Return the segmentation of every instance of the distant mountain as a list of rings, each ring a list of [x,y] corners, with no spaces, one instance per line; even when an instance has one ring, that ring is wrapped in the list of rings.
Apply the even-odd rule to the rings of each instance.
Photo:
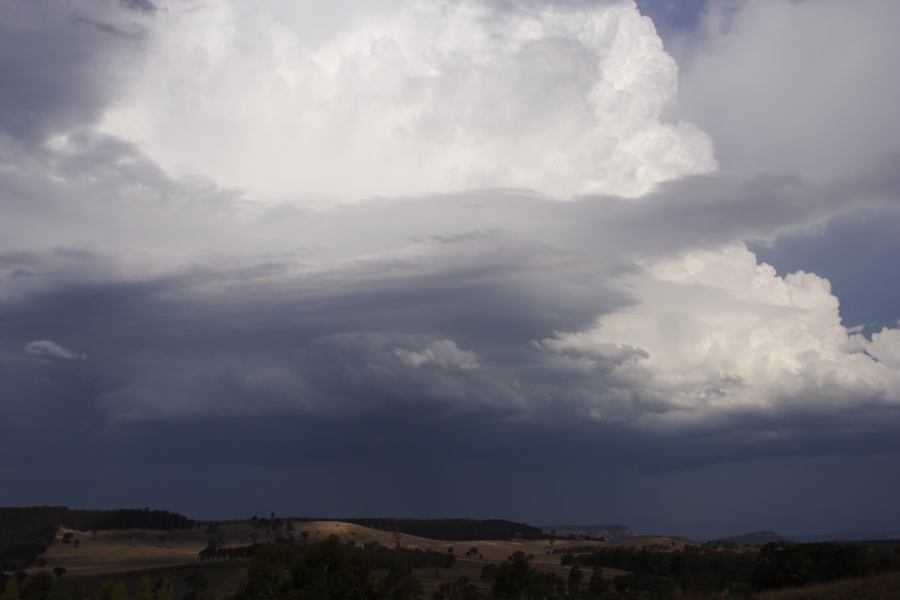
[[[724,537],[712,540],[712,543],[720,542],[733,543],[739,546],[763,546],[769,543],[782,542],[788,541],[788,538],[771,531],[756,531],[748,533]]]
[[[634,537],[635,533],[633,529],[627,526],[611,524],[601,524],[597,525],[546,525],[541,527],[545,534],[556,537],[564,538],[583,539],[597,539],[601,538],[607,541],[618,541]]]

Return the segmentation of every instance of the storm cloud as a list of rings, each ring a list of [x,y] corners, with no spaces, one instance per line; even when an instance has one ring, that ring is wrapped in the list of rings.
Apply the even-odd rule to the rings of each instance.
[[[301,6],[212,4],[193,11],[177,3],[86,3],[77,10],[47,3],[3,4],[3,77],[18,94],[4,96],[0,157],[0,405],[18,426],[1,440],[5,502],[154,503],[203,513],[205,485],[231,497],[212,516],[259,511],[260,502],[295,514],[491,514],[548,521],[625,519],[687,533],[794,523],[814,529],[841,515],[839,501],[811,521],[797,508],[810,492],[781,500],[782,517],[761,509],[706,525],[687,499],[710,503],[691,491],[721,480],[786,482],[804,460],[810,482],[831,467],[900,490],[883,469],[896,461],[900,409],[900,298],[888,280],[895,230],[870,224],[900,222],[896,124],[877,111],[859,122],[849,101],[807,102],[809,134],[781,143],[794,106],[782,98],[829,88],[817,73],[809,86],[773,57],[783,74],[743,68],[741,86],[772,90],[771,111],[709,98],[733,92],[716,82],[746,58],[744,45],[797,18],[804,36],[779,38],[785,47],[818,48],[821,40],[793,10],[846,32],[847,3],[741,5],[729,13],[716,2],[694,17],[704,25],[677,55],[688,63],[685,84],[650,19],[633,2],[468,2],[335,6],[312,31]],[[878,107],[897,97],[886,36],[848,34]],[[81,460],[99,466],[93,488],[50,498],[50,486]],[[131,480],[134,466],[175,492],[104,493],[103,473]],[[647,492],[665,486],[683,504],[661,514]],[[367,506],[346,497],[353,487],[374,485],[388,480]],[[57,75],[40,45],[51,37],[67,63]],[[893,517],[885,507],[840,527],[874,526]],[[882,251],[835,249],[852,231]],[[545,492],[515,495],[527,474],[546,482]],[[860,24],[891,17],[894,5],[876,3]],[[848,322],[840,297],[844,288],[859,299]],[[484,491],[480,504],[458,492],[468,485]],[[577,479],[577,493],[561,501],[559,491]],[[230,468],[245,490],[221,481]],[[822,145],[846,137],[847,148],[823,149]],[[817,273],[833,266],[839,285]],[[879,114],[883,133],[868,135]]]

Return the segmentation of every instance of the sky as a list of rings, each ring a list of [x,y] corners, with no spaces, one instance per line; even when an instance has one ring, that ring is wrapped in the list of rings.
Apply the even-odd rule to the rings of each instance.
[[[59,504],[80,507],[159,507],[206,519],[271,513],[299,516],[497,517],[543,524],[622,523],[641,531],[705,537],[766,529],[792,534],[900,529],[900,181],[899,3],[889,0],[697,0],[451,0],[310,2],[215,0],[0,0],[0,505]]]

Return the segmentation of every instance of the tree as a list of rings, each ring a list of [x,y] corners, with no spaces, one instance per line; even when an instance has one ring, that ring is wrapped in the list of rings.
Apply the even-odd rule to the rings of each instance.
[[[3,600],[20,600],[19,587],[17,579],[15,577],[11,577],[7,579],[6,583],[2,597]]]
[[[152,600],[151,583],[149,577],[143,576],[139,581],[136,596],[136,600]]]
[[[493,583],[499,569],[496,564],[491,563],[484,566],[481,571],[480,576],[482,582],[489,584]]]
[[[113,582],[107,579],[101,586],[98,595],[98,600],[112,600],[114,588],[115,586]]]
[[[129,597],[127,589],[124,583],[120,581],[115,586],[112,592],[112,596],[111,600],[129,600]]]
[[[484,598],[476,586],[472,584],[468,578],[461,577],[455,582],[442,583],[432,595],[432,600],[480,600]]]
[[[595,566],[589,584],[589,590],[592,596],[602,596],[609,590],[609,582],[603,577],[601,568]]]
[[[296,551],[290,546],[279,544],[266,544],[261,547],[258,552],[254,553],[247,567],[247,579],[237,597],[249,600],[259,598],[276,598],[280,589],[288,585],[291,576],[290,572],[296,560]]]
[[[545,584],[544,578],[531,566],[528,555],[518,550],[505,561],[499,565],[492,584],[492,593],[495,598],[513,600],[538,600],[548,597],[544,592]]]
[[[163,578],[159,587],[157,594],[157,600],[172,600],[172,589],[171,582],[169,578]]]
[[[62,567],[58,566],[53,569],[53,572],[57,579],[61,578],[66,572],[66,569]]]
[[[53,585],[53,579],[47,572],[40,572],[30,577],[27,585],[24,590],[22,596],[28,599],[41,600],[48,597]]]
[[[422,597],[422,588],[421,584],[413,575],[410,569],[398,565],[391,569],[388,574],[379,587],[380,596],[386,600],[416,600]]]
[[[578,564],[572,566],[568,575],[568,586],[569,594],[574,598],[578,597],[584,575]]]
[[[197,598],[201,592],[203,592],[208,586],[208,581],[204,574],[196,572],[189,574],[185,579],[185,584],[189,591],[187,598]]]

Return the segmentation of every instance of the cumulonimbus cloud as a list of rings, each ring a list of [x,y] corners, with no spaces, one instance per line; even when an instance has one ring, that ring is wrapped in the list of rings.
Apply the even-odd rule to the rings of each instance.
[[[290,26],[297,18],[288,7],[222,2],[196,10],[157,14],[145,60],[131,75],[130,90],[106,114],[102,129],[134,142],[171,172],[204,174],[221,184],[248,189],[255,197],[353,199],[504,187],[527,188],[557,197],[601,193],[636,196],[647,192],[660,182],[716,169],[710,138],[690,123],[665,121],[661,113],[676,98],[678,69],[650,22],[630,0],[611,3],[533,3],[512,11],[490,0],[422,1],[370,13],[345,23],[321,41]]]
[[[657,408],[638,417],[649,426],[672,426],[750,412],[775,413],[797,409],[820,410],[852,406],[860,402],[900,404],[900,330],[887,328],[868,339],[844,326],[828,281],[814,274],[801,272],[779,277],[771,266],[758,263],[756,257],[741,244],[721,248],[687,251],[677,257],[653,261],[626,282],[638,301],[631,307],[601,316],[593,327],[583,332],[559,334],[540,343],[546,349],[566,355],[590,356],[609,348],[639,348],[645,353],[635,359],[619,361],[609,389],[600,388],[595,404],[585,409],[596,418],[603,420],[625,388]]]
[[[710,140],[691,127],[663,122],[660,112],[675,93],[677,71],[651,26],[630,3],[573,3],[505,11],[478,2],[426,3],[364,16],[307,45],[267,10],[221,3],[192,12],[159,11],[148,17],[147,64],[134,69],[130,92],[102,111],[91,93],[84,119],[106,110],[102,129],[61,130],[44,144],[4,147],[0,155],[4,187],[0,224],[0,308],[24,337],[33,322],[77,322],[92,335],[90,346],[62,332],[43,335],[91,348],[91,363],[104,366],[98,406],[115,420],[254,415],[287,412],[348,416],[418,401],[503,411],[548,420],[587,415],[597,421],[647,428],[710,425],[737,413],[777,417],[797,407],[823,411],[898,403],[895,328],[866,337],[844,327],[826,279],[809,274],[780,275],[760,264],[743,243],[814,225],[855,205],[886,211],[899,186],[896,173],[859,176],[815,186],[790,175],[710,174],[659,182],[712,168]],[[345,196],[431,192],[482,185],[518,185],[562,196],[589,191],[634,195],[655,188],[639,198],[581,197],[565,204],[524,190],[488,190],[379,199],[314,211],[288,203],[262,206],[248,200],[302,190]],[[173,177],[155,163],[207,175],[214,181]],[[73,352],[44,343],[38,352],[63,358]],[[451,168],[462,155],[476,167]],[[70,121],[49,119],[57,130]]]

